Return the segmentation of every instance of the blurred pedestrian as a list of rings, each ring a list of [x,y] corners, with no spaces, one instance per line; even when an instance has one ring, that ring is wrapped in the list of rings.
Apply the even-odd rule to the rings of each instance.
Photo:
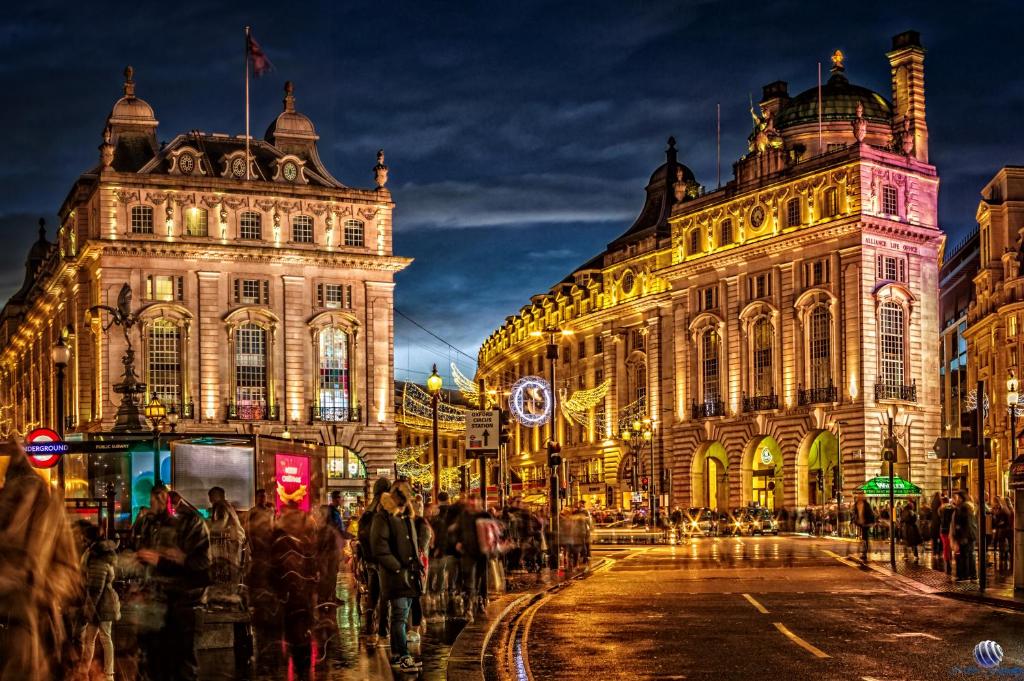
[[[942,547],[942,556],[944,571],[948,574],[952,574],[953,564],[953,555],[951,529],[954,515],[956,511],[948,496],[942,496],[939,512],[939,536]]]
[[[82,656],[82,668],[89,676],[97,638],[103,650],[104,673],[105,681],[115,681],[115,655],[112,636],[112,624],[121,618],[119,597],[114,586],[116,575],[114,567],[116,556],[116,543],[108,540],[95,542],[89,552],[86,563],[84,605],[83,611],[85,626],[81,634]]]
[[[905,547],[910,548],[914,556],[915,563],[919,563],[919,546],[922,542],[922,538],[920,530],[918,526],[918,518],[915,505],[912,500],[908,500],[901,510],[900,515],[900,521],[902,528],[902,536]]]
[[[0,681],[49,681],[62,675],[62,668],[68,664],[63,655],[67,634],[63,624],[65,607],[80,593],[81,577],[78,558],[61,495],[50,488],[31,466],[20,444],[13,439],[0,445],[0,455],[10,457],[3,487],[0,491]]]
[[[388,637],[387,601],[381,598],[381,581],[372,543],[372,525],[384,494],[388,492],[391,486],[391,480],[385,477],[380,477],[374,482],[372,498],[359,519],[357,527],[357,545],[358,559],[362,564],[367,582],[367,617],[364,631],[368,638],[367,643],[371,646],[376,645],[379,639]]]
[[[379,507],[372,520],[371,533],[371,543],[381,582],[381,597],[390,604],[390,629],[391,665],[400,671],[416,673],[422,666],[410,654],[407,637],[407,626],[414,599],[418,600],[423,591],[423,569],[420,560],[414,513],[411,502],[413,494],[408,481],[399,480],[392,485],[390,490],[381,496]]]
[[[974,552],[976,542],[978,538],[978,523],[976,510],[974,505],[964,490],[957,490],[954,494],[954,504],[955,510],[950,531],[952,540],[952,544],[956,559],[956,581],[977,580],[977,564]]]
[[[1010,547],[1013,539],[1013,516],[1008,501],[1000,497],[995,497],[992,512],[992,519],[994,542],[994,550],[997,555],[998,564],[1001,568],[1009,566],[1011,551]]]
[[[870,533],[872,528],[876,522],[876,516],[871,506],[868,502],[863,492],[856,492],[855,501],[853,511],[853,522],[858,528],[860,532],[861,542],[861,560],[866,561],[870,550]]]
[[[271,585],[281,606],[284,638],[297,677],[303,679],[308,678],[311,669],[312,629],[314,618],[314,596],[317,582],[316,549],[316,525],[310,516],[293,504],[284,510],[274,530],[271,548]]]

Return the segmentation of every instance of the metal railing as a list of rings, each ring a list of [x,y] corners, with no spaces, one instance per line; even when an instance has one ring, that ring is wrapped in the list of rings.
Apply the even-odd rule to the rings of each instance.
[[[280,409],[279,405],[260,402],[250,402],[242,403],[228,402],[226,408],[227,420],[242,420],[246,421],[261,420],[280,420]]]
[[[778,409],[778,395],[774,394],[748,397],[744,395],[742,399],[742,408],[744,412],[749,412]]]
[[[698,419],[725,416],[725,405],[724,401],[718,400],[707,400],[703,402],[691,402],[691,415],[693,419]]]
[[[806,389],[798,388],[798,405],[803,406],[822,403],[834,403],[838,401],[838,391],[835,386],[830,385],[826,387],[822,387]]]
[[[916,380],[910,385],[901,385],[886,383],[880,381],[875,384],[875,401],[891,400],[898,401],[917,402]]]
[[[347,406],[339,407],[328,407],[313,405],[309,407],[309,422],[357,422],[361,420],[361,410],[359,406],[351,407]]]

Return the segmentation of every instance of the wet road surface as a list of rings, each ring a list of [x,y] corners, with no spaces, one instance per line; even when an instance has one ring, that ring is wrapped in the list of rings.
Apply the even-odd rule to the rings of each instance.
[[[857,552],[852,542],[801,537],[755,537],[751,538],[701,538],[679,546],[595,551],[612,560],[595,574],[537,603],[525,616],[515,655],[518,666],[508,677],[522,681],[556,679],[596,681],[610,679],[783,679],[787,681],[829,679],[872,681],[962,678],[1024,678],[1024,614],[912,592],[847,558]],[[971,654],[976,643],[989,639],[997,641],[1006,652],[998,674],[984,672],[974,664]]]

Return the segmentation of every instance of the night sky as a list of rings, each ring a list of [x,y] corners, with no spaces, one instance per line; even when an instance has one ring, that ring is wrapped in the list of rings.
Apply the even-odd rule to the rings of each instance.
[[[5,104],[0,110],[3,201],[0,205],[0,295],[4,300],[21,284],[25,252],[35,237],[38,216],[47,217],[52,239],[56,211],[77,175],[96,164],[105,118],[121,92],[123,66],[134,65],[138,95],[155,107],[161,141],[188,130],[243,133],[243,27],[249,23],[276,69],[252,86],[252,133],[259,137],[280,110],[283,81],[294,80],[298,110],[310,116],[320,134],[319,152],[333,175],[348,185],[370,187],[376,148],[385,147],[396,209],[395,252],[417,260],[398,280],[396,307],[473,357],[482,339],[538,292],[546,290],[627,228],[642,205],[644,184],[663,159],[666,137],[677,136],[681,158],[704,185],[715,186],[715,103],[721,102],[723,180],[744,150],[750,127],[748,96],[758,99],[762,84],[782,78],[793,95],[815,85],[816,63],[842,48],[850,80],[891,96],[887,52],[892,35],[909,28],[920,31],[926,49],[926,88],[931,160],[940,168],[940,220],[953,242],[972,228],[981,186],[1004,164],[1024,164],[1024,73],[1019,47],[1024,11],[1016,2],[661,2],[591,1],[583,2],[464,2],[233,3],[109,5],[105,3],[21,3],[0,21],[0,72]],[[421,380],[435,360],[442,372],[454,358],[471,374],[472,363],[399,316],[396,320],[396,376]]]

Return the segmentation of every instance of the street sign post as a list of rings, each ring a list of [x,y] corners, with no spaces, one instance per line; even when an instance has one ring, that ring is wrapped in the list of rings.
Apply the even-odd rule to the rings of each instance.
[[[472,410],[466,412],[466,457],[496,457],[499,451],[500,427],[500,410]]]

